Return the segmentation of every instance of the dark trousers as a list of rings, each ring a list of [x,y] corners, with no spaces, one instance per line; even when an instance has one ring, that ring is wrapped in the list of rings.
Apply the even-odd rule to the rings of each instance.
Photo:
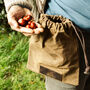
[[[79,63],[80,61],[80,77],[79,75],[80,79],[79,77],[80,81],[79,79],[79,85],[77,86],[66,84],[61,82],[49,77],[46,77],[46,83],[45,81],[46,89],[47,90],[90,90],[90,76],[84,74],[85,68],[85,62],[82,48],[80,43],[79,41],[79,46],[80,56],[79,54],[80,58],[79,61],[80,59]],[[90,64],[90,32],[86,32],[84,29],[82,32],[84,36],[85,43],[86,47],[86,52],[87,58],[89,62],[89,66]]]
[[[90,76],[89,75],[85,75],[83,72],[85,71],[85,63],[83,51],[81,45],[79,41],[79,47],[80,51],[79,49],[80,53],[80,85],[78,90],[90,90]],[[89,65],[90,67],[90,32],[86,31],[87,30],[82,30],[83,36],[84,36],[85,44],[86,53]],[[83,87],[83,88],[82,89],[82,87]]]

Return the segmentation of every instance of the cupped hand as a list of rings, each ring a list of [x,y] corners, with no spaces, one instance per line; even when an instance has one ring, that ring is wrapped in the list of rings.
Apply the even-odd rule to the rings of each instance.
[[[13,30],[20,32],[26,36],[31,36],[33,34],[38,34],[44,31],[42,27],[39,23],[36,23],[37,27],[36,29],[32,29],[23,27],[18,24],[18,19],[19,19],[26,15],[31,15],[32,17],[32,14],[29,9],[20,7],[21,6],[14,5],[16,6],[12,6],[9,11],[7,15],[9,25],[10,25]]]

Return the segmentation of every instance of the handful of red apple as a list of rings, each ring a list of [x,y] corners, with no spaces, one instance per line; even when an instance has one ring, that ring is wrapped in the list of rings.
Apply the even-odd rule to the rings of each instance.
[[[18,21],[19,25],[27,28],[36,29],[37,27],[37,26],[33,20],[32,16],[31,15],[28,15],[24,16],[24,17],[19,19]]]

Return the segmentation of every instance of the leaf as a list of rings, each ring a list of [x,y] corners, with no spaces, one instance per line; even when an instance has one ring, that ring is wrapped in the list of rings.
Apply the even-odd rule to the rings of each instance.
[[[3,4],[3,2],[4,1],[0,0],[0,4]]]

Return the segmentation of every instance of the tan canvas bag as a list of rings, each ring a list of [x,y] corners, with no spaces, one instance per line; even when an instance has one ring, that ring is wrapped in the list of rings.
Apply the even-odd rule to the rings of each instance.
[[[72,25],[72,22],[68,19],[64,18],[63,16],[49,15],[45,14],[41,14],[38,22],[41,24],[45,31],[44,32],[39,34],[40,35],[34,35],[30,38],[29,53],[28,61],[27,66],[29,69],[35,72],[43,74],[51,77],[61,81],[65,83],[73,84],[74,85],[78,85],[79,81],[79,58],[78,45],[78,41]]]

